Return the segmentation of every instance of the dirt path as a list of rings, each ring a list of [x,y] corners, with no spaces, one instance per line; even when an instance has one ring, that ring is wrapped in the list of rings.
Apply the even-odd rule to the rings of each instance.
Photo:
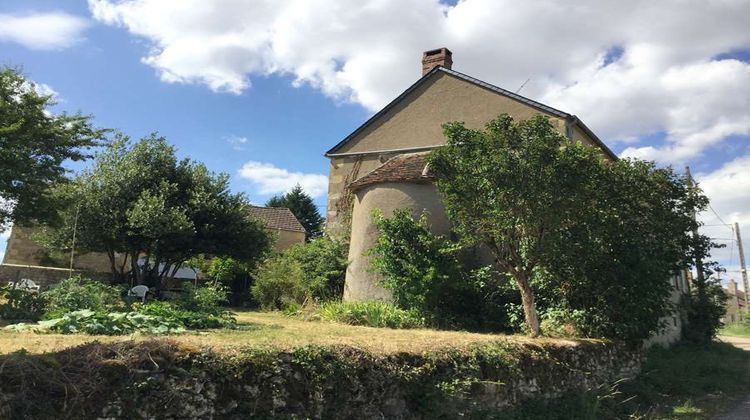
[[[716,418],[716,420],[746,420],[750,419],[750,394],[734,409],[728,413]],[[726,336],[718,336],[719,340],[733,345],[746,351],[750,352],[750,338]]]

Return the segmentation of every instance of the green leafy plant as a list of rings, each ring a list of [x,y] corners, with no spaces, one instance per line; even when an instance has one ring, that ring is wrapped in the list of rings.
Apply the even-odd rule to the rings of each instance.
[[[222,305],[227,303],[227,297],[228,291],[226,286],[218,283],[209,283],[196,288],[190,284],[185,284],[183,292],[181,296],[177,301],[178,306],[185,310],[204,313],[213,315],[217,315],[226,312]]]
[[[0,297],[3,301],[0,305],[0,318],[7,320],[26,320],[35,321],[41,318],[47,306],[47,300],[45,296],[35,291],[14,288],[8,285],[0,286]]]
[[[236,322],[229,312],[225,311],[214,313],[186,310],[175,303],[163,301],[155,301],[142,304],[136,304],[133,306],[135,311],[141,314],[152,316],[176,322],[188,329],[208,329],[229,327],[235,325]]]
[[[489,267],[482,267],[470,271],[461,260],[459,245],[432,233],[424,214],[415,219],[408,210],[396,210],[391,218],[385,218],[378,210],[373,215],[379,234],[371,251],[372,259],[372,268],[382,276],[380,284],[391,292],[396,306],[404,309],[418,311],[431,325],[443,328],[461,328],[479,330],[511,330],[510,322],[505,313],[504,305],[518,300],[517,291],[499,286],[500,280],[498,273]]]
[[[252,296],[258,301],[262,308],[267,309],[282,309],[287,305],[291,303],[296,303],[304,301],[307,296],[307,291],[303,282],[303,273],[301,265],[297,262],[283,255],[278,255],[267,260],[260,266],[255,275],[255,283],[251,289]]]
[[[67,313],[61,317],[38,322],[38,327],[44,329],[65,334],[84,333],[89,334],[114,335],[129,334],[135,332],[156,335],[182,333],[185,329],[183,325],[178,319],[145,314],[138,312],[113,312],[105,313],[86,309]]]
[[[48,302],[45,318],[49,319],[61,317],[65,313],[86,309],[99,312],[117,311],[124,309],[124,304],[121,298],[122,292],[118,287],[108,285],[99,281],[77,276],[63,280],[42,294]]]
[[[387,302],[372,300],[373,301],[351,302],[327,302],[322,305],[319,312],[321,319],[354,325],[402,329],[417,328],[424,327],[424,320],[416,310],[403,310]]]
[[[346,266],[347,265],[345,244],[324,236],[314,239],[308,243],[293,246],[281,253],[267,259],[255,273],[255,283],[251,290],[253,296],[265,309],[281,309],[292,303],[303,304],[307,301],[323,302],[342,298]]]

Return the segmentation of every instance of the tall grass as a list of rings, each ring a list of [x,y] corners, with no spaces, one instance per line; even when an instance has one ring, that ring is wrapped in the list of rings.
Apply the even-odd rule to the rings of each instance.
[[[750,321],[747,321],[743,323],[726,324],[718,333],[720,335],[734,336],[741,337],[745,337],[750,338]]]
[[[386,302],[375,300],[355,302],[329,302],[322,305],[319,312],[321,319],[353,325],[357,325],[375,327],[382,327],[400,329],[419,328],[424,326],[424,319],[415,311],[409,311],[397,308],[392,304]]]

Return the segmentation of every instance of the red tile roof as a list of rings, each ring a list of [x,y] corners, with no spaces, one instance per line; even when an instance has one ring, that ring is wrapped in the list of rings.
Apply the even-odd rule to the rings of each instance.
[[[248,209],[250,215],[264,223],[268,228],[275,229],[292,231],[305,232],[305,229],[291,211],[290,209],[281,207],[269,207],[249,206]]]
[[[432,181],[434,178],[427,169],[426,153],[400,154],[390,159],[380,166],[369,173],[359,178],[350,184],[349,188],[353,191],[372,185],[380,183],[393,182],[427,183]]]

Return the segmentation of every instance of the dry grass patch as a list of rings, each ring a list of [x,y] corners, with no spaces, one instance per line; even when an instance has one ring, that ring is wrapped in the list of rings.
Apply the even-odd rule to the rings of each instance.
[[[238,328],[191,332],[169,337],[176,342],[197,347],[209,347],[215,349],[226,349],[242,346],[269,346],[280,349],[287,349],[307,345],[346,345],[377,353],[389,353],[404,352],[417,353],[449,347],[460,348],[474,344],[501,341],[523,343],[571,345],[575,342],[555,339],[531,339],[518,335],[499,335],[423,329],[400,330],[354,326],[318,321],[304,321],[284,316],[279,313],[236,311]],[[114,342],[132,339],[147,340],[149,336],[103,336],[76,334],[68,335],[52,334],[21,333],[0,329],[0,353],[8,353],[22,349],[32,353],[51,352],[94,341]]]

